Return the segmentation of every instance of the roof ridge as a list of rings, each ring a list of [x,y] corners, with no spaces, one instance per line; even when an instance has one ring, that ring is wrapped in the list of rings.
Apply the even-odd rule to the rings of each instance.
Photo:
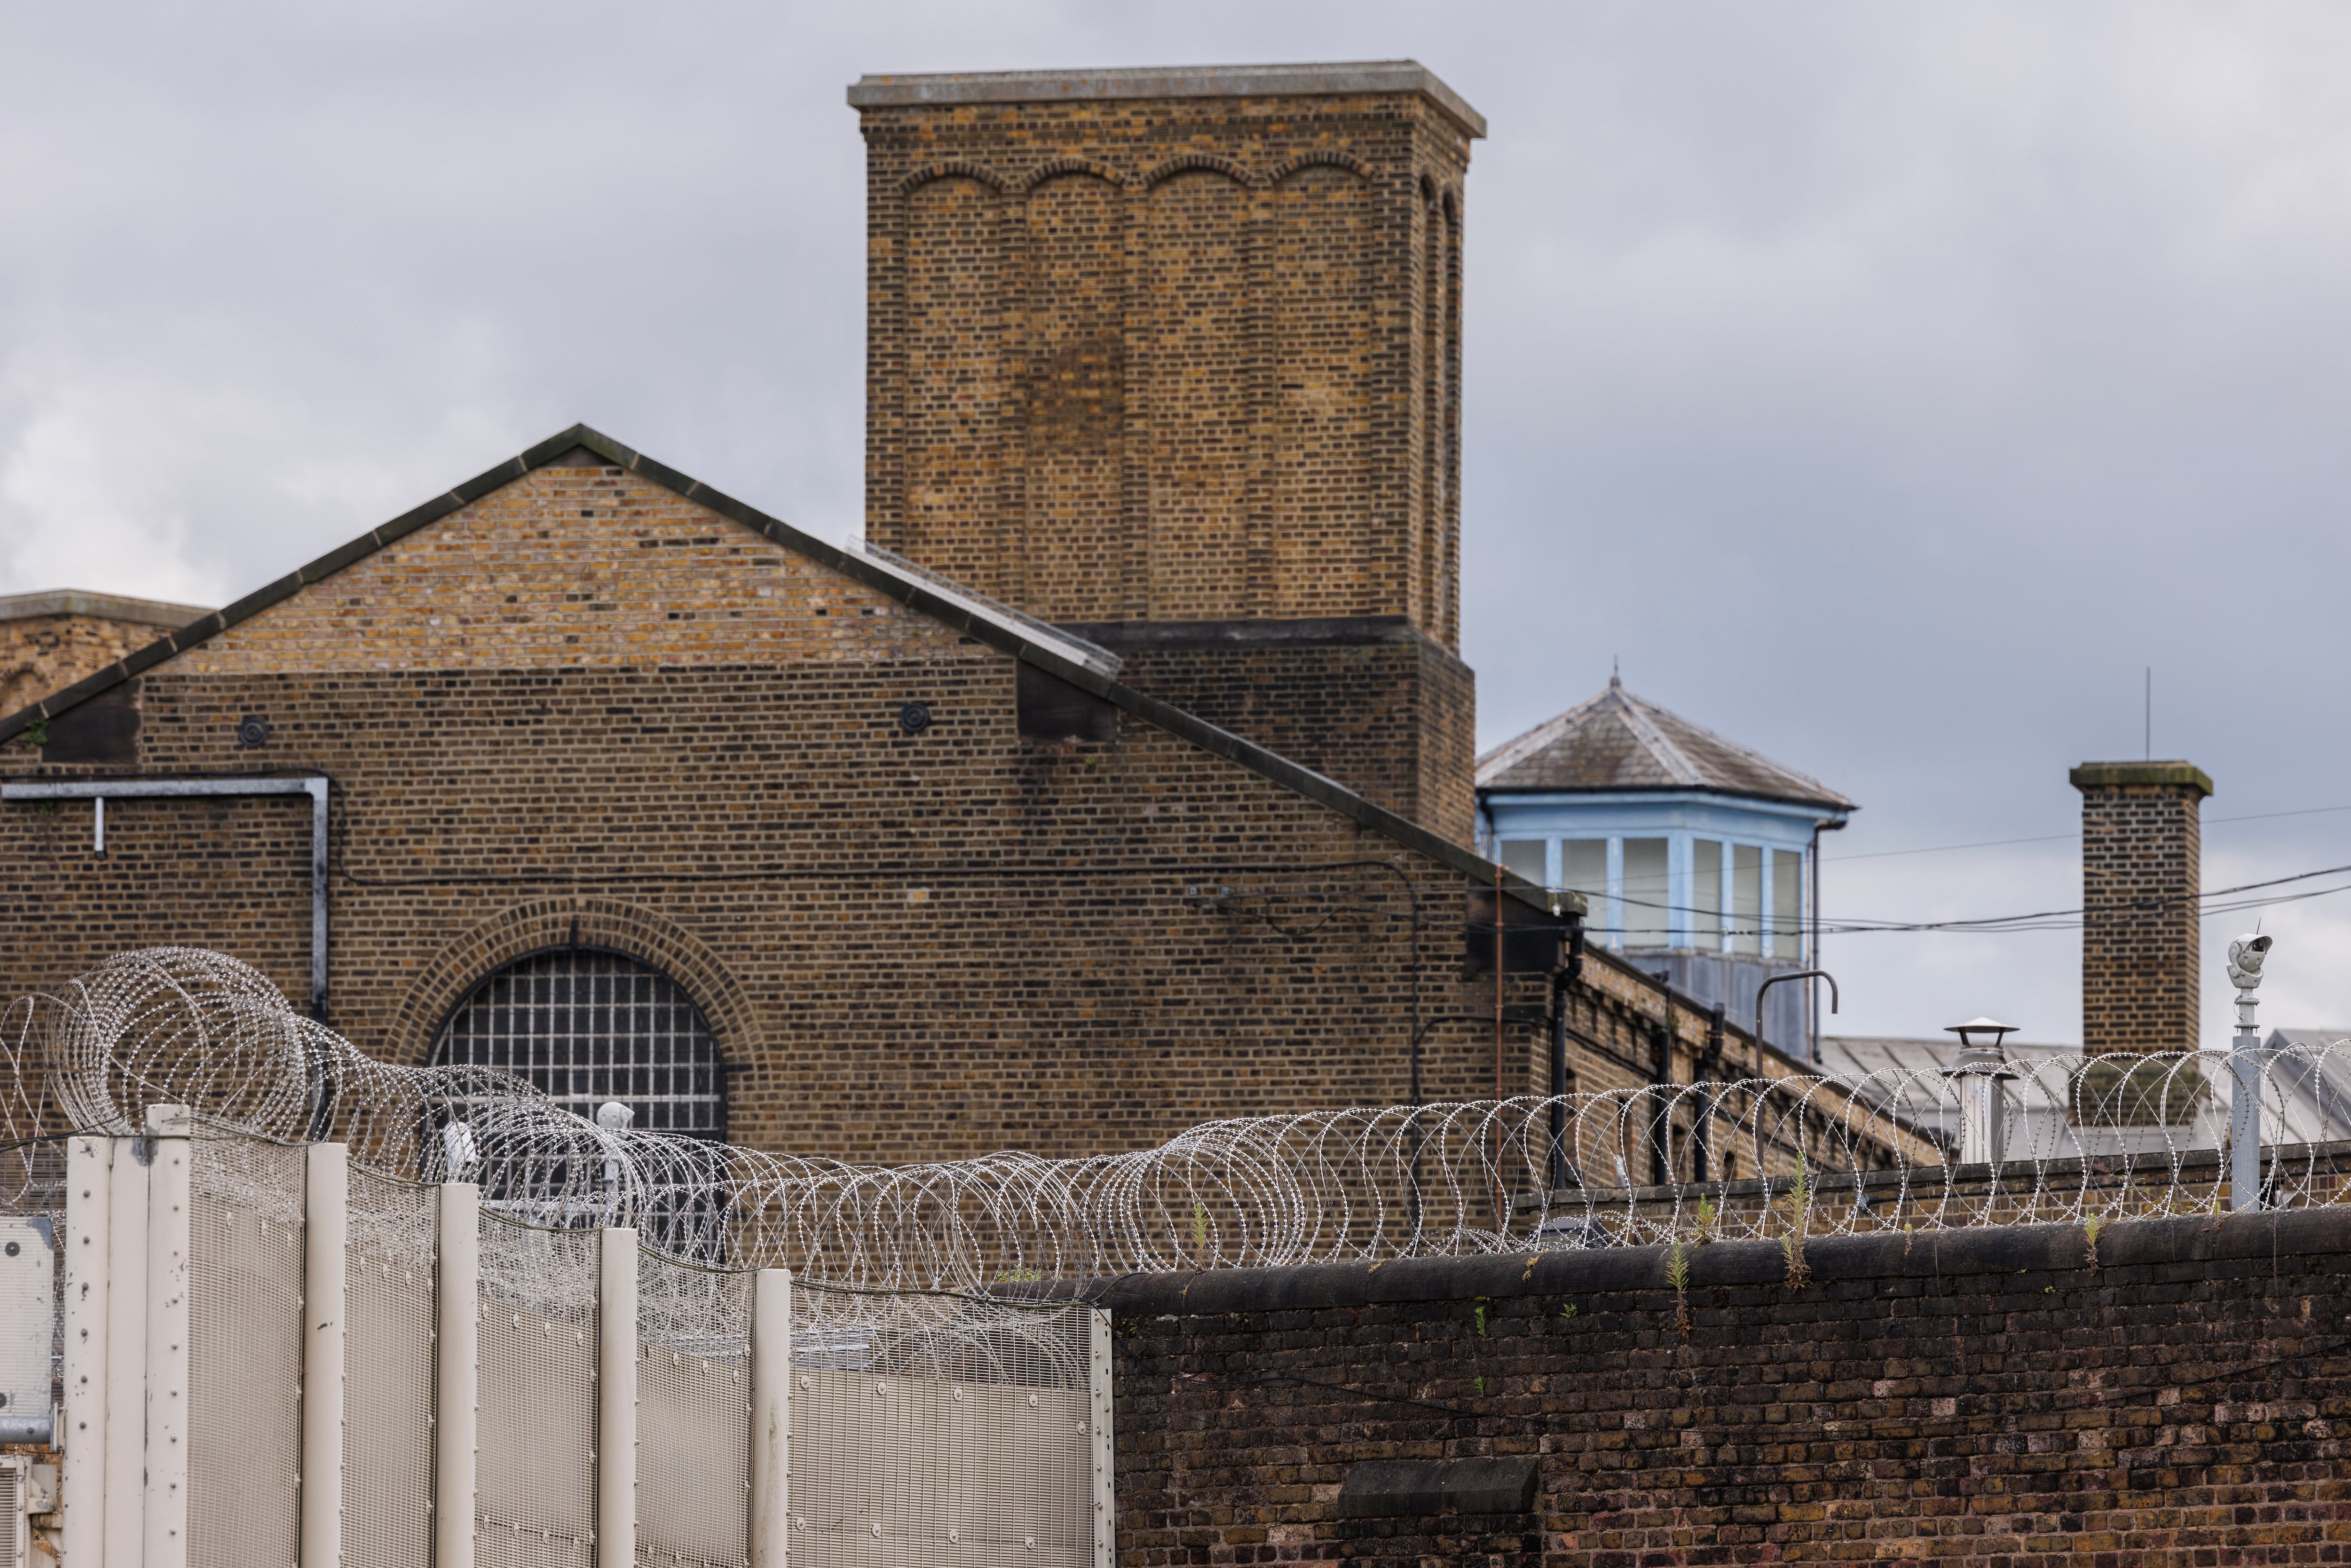
[[[1823,797],[1842,800],[1846,799],[1816,779],[1764,755],[1751,747],[1729,738],[1706,727],[1670,711],[1658,708],[1658,712],[1676,724],[1681,725],[1755,764],[1818,789]]]
[[[1686,753],[1663,732],[1647,710],[1651,706],[1613,680],[1608,695],[1619,698],[1629,728],[1664,768],[1681,784],[1696,786],[1702,782],[1702,776]]]
[[[1605,692],[1552,717],[1476,759],[1472,775],[1480,781],[1489,771],[1498,771],[1514,764],[1559,737],[1606,699]]]

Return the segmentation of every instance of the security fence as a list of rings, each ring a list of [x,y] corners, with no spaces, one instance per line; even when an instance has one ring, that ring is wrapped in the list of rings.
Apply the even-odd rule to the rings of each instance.
[[[344,1144],[280,1145],[172,1105],[150,1106],[142,1136],[76,1134],[66,1140],[63,1320],[64,1547],[68,1563],[225,1568],[329,1563],[458,1568],[779,1567],[788,1559],[868,1567],[1108,1568],[1111,1542],[1107,1315],[1083,1305],[795,1289],[789,1270],[708,1269],[647,1251],[630,1227],[544,1226],[467,1183],[413,1184],[350,1165]]]
[[[2099,1059],[1979,1060],[1955,1071],[1772,1076],[1473,1103],[1326,1110],[1204,1124],[1155,1148],[1058,1161],[1018,1154],[887,1168],[765,1153],[580,1117],[495,1068],[386,1066],[291,1009],[260,974],[217,954],[161,948],[128,954],[10,1014],[0,1114],[1,1440],[55,1437],[66,1453],[65,1529],[73,1563],[475,1565],[764,1563],[1106,1565],[1112,1528],[1107,1320],[1085,1302],[1091,1284],[1133,1273],[1752,1238],[1795,1244],[1811,1236],[2339,1204],[2350,1191],[2351,1045]],[[49,1344],[62,1356],[62,1428],[49,1416]]]

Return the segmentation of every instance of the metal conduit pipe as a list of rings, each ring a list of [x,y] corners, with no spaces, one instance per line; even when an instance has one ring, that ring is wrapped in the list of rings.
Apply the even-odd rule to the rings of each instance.
[[[323,777],[89,780],[0,783],[0,802],[81,800],[93,801],[93,851],[105,853],[105,804],[108,800],[262,796],[308,794],[312,799],[312,902],[310,1015],[314,1020],[325,1022],[328,986],[328,938],[329,779]]]
[[[107,800],[309,795],[312,806],[310,989],[308,1014],[315,1022],[327,1023],[329,957],[329,779],[322,776],[303,777],[0,782],[0,802],[86,800],[93,801],[93,852],[105,854],[105,809]],[[322,1074],[314,1081],[310,1141],[324,1139],[334,1114],[328,1084]]]

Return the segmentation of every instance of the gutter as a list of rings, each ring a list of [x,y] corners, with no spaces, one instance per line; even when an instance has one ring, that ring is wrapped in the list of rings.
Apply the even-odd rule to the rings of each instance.
[[[325,777],[85,780],[67,782],[0,782],[0,802],[89,799],[93,804],[93,852],[105,853],[105,808],[107,800],[309,795],[312,804],[312,900],[310,1018],[323,1023],[326,1017],[329,943],[328,883],[329,780]]]

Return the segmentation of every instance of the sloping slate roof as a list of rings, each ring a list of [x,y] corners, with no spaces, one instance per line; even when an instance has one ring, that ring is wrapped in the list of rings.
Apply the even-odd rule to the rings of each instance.
[[[1479,789],[1546,791],[1563,790],[1705,789],[1850,811],[1855,804],[1817,781],[1629,694],[1614,675],[1602,695],[1530,730],[1479,758],[1475,783]]]

